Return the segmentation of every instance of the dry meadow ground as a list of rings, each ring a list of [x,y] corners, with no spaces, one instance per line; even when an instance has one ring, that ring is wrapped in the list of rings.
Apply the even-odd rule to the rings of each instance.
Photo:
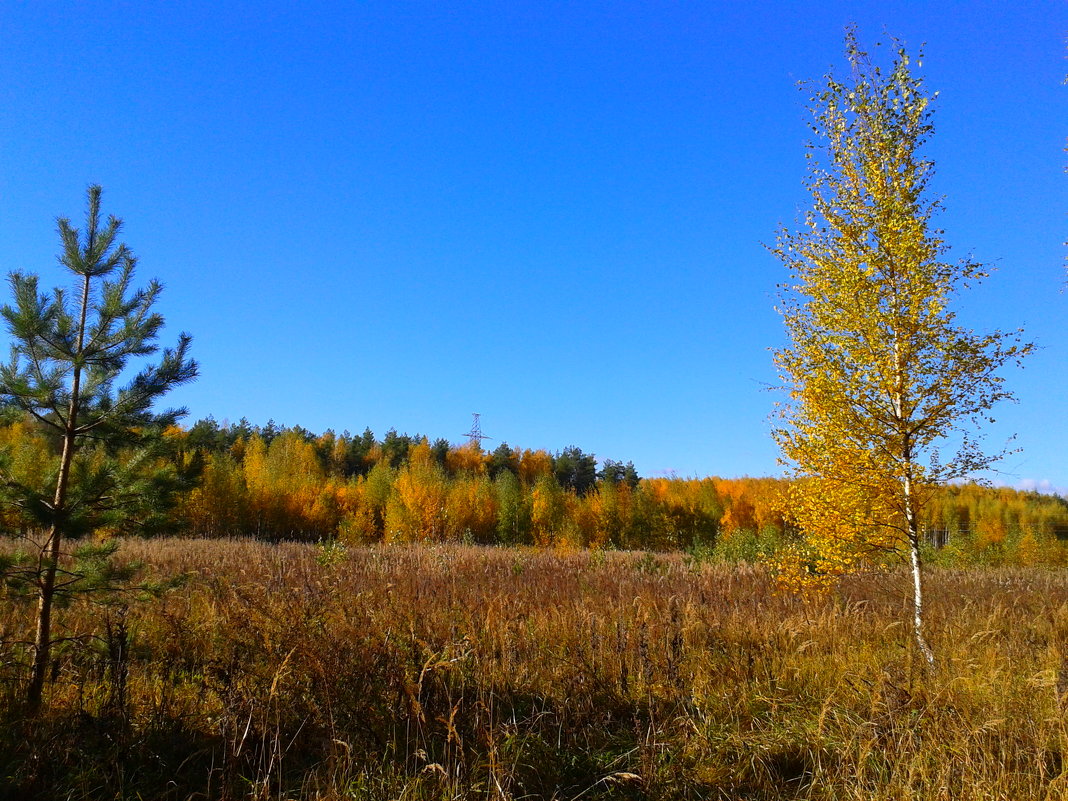
[[[761,567],[696,562],[683,555],[431,546],[337,548],[234,540],[125,541],[119,555],[145,561],[158,578],[184,574],[185,582],[155,598],[78,599],[60,613],[63,637],[43,720],[22,719],[18,703],[32,608],[12,595],[0,596],[0,798],[129,799],[726,799],[942,799],[960,801],[1068,798],[1064,758],[1068,745],[1068,574],[1044,568],[931,571],[929,616],[939,670],[927,676],[913,661],[895,577],[855,577],[830,599],[813,602],[779,595]]]

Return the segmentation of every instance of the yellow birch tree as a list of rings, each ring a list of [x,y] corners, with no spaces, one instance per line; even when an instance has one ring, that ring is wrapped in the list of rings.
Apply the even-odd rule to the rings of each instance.
[[[790,271],[790,281],[780,289],[780,307],[789,343],[774,356],[789,399],[778,406],[774,435],[796,479],[790,503],[803,543],[784,557],[784,573],[805,588],[832,583],[837,576],[861,566],[903,559],[910,568],[912,635],[927,663],[935,661],[923,630],[923,586],[920,557],[922,510],[933,488],[987,468],[1004,454],[987,454],[980,448],[980,428],[997,402],[1012,397],[998,372],[1030,351],[1017,332],[977,333],[957,324],[952,306],[959,292],[985,277],[984,266],[970,260],[948,262],[948,247],[931,223],[942,202],[927,192],[934,164],[919,152],[932,131],[931,99],[900,42],[891,40],[895,56],[888,71],[878,67],[860,47],[852,29],[845,38],[849,78],[830,75],[809,100],[816,143],[808,145],[809,172],[806,182],[813,204],[795,231],[780,230],[774,251]]]

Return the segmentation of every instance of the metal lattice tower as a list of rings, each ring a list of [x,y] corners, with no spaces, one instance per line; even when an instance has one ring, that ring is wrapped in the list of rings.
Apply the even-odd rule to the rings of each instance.
[[[471,429],[466,435],[472,445],[481,445],[481,441],[485,439],[491,439],[493,438],[482,434],[480,423],[480,413],[473,413],[472,416],[473,419]]]

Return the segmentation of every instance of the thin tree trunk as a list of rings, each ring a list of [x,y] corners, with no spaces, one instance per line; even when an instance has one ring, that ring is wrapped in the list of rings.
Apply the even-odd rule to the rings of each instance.
[[[913,633],[916,644],[929,667],[933,667],[935,663],[934,655],[924,635],[922,578],[918,542],[914,538],[910,542],[910,562],[913,585]]]
[[[913,595],[913,619],[912,624],[914,640],[928,667],[933,667],[935,662],[934,655],[925,638],[923,620],[923,586],[919,551],[920,541],[912,491],[911,479],[907,474],[904,481],[904,494],[910,566]]]
[[[63,527],[61,522],[71,459],[73,452],[73,438],[68,431],[64,438],[64,448],[53,510],[56,517],[45,544],[42,562],[42,574],[39,580],[37,621],[34,650],[34,656],[27,696],[28,713],[35,715],[41,708],[45,681],[50,663],[51,629],[51,616],[54,599],[56,577],[61,550]]]
[[[902,498],[905,517],[907,542],[912,583],[912,630],[915,643],[929,668],[934,666],[934,655],[924,636],[923,615],[923,587],[919,549],[919,534],[913,483],[913,454],[912,441],[908,426],[911,411],[907,406],[906,396],[905,367],[900,345],[900,335],[895,334],[893,347],[896,385],[894,408],[897,426],[902,433],[901,460],[903,471]],[[895,290],[894,311],[896,317],[898,305]]]
[[[51,660],[51,628],[56,578],[65,526],[66,498],[71,466],[77,443],[76,436],[82,368],[76,360],[72,379],[70,400],[63,441],[63,448],[53,505],[53,523],[44,547],[42,574],[39,581],[37,621],[34,648],[34,655],[27,694],[27,712],[34,717],[41,709],[45,684]],[[85,274],[81,302],[77,352],[79,358],[84,347],[85,326],[89,300],[90,276]],[[91,254],[95,230],[89,230],[87,252]]]

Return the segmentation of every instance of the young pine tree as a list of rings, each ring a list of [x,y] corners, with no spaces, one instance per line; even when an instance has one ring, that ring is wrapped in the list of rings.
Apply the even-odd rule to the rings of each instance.
[[[183,414],[185,410],[152,411],[153,403],[171,389],[196,377],[198,365],[187,357],[191,337],[182,333],[175,348],[163,350],[159,359],[130,377],[125,373],[132,360],[157,353],[155,341],[165,320],[151,310],[162,288],[154,280],[144,289],[131,288],[136,261],[127,246],[116,241],[122,222],[114,217],[100,220],[100,186],[88,189],[88,212],[84,232],[72,227],[67,219],[57,220],[62,246],[59,262],[75,282],[73,294],[59,288],[48,294],[39,292],[37,275],[11,273],[12,304],[0,308],[11,341],[11,361],[0,366],[0,400],[52,432],[57,444],[55,459],[42,487],[21,484],[9,474],[3,477],[7,499],[42,532],[33,580],[37,590],[37,623],[26,703],[31,713],[40,709],[52,642],[52,615],[57,596],[69,577],[58,579],[65,540],[145,512],[145,503],[164,494],[172,478],[153,459],[161,432]]]
[[[782,288],[781,308],[789,343],[774,356],[790,399],[780,406],[775,436],[797,480],[791,505],[806,544],[792,554],[793,578],[802,584],[825,583],[861,564],[903,558],[910,568],[913,636],[928,664],[934,659],[923,632],[923,592],[920,558],[922,510],[933,488],[989,467],[1001,454],[987,455],[978,445],[975,423],[988,420],[991,407],[1012,395],[1004,388],[999,368],[1026,355],[1033,347],[1001,332],[977,333],[957,325],[952,305],[958,292],[984,277],[984,266],[970,261],[946,262],[947,248],[931,221],[941,204],[926,191],[934,166],[918,152],[932,131],[930,100],[905,51],[899,47],[889,72],[873,64],[850,30],[846,42],[849,78],[831,76],[810,101],[818,144],[810,147],[808,188],[814,204],[797,232],[780,231],[775,252],[790,270],[791,284]],[[948,459],[939,454],[957,442]]]

